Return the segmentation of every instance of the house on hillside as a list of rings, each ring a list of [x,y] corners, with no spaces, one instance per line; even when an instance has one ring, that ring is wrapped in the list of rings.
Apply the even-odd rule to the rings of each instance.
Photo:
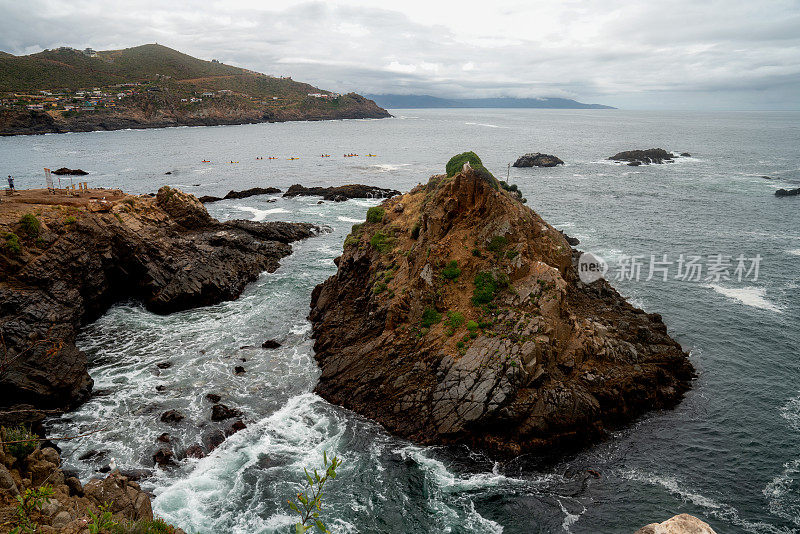
[[[97,57],[97,52],[95,51],[91,48],[87,48],[83,50],[83,54],[86,56],[91,57]]]

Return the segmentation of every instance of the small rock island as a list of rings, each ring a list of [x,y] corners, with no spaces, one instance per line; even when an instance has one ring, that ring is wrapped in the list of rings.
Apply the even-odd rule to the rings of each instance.
[[[564,163],[561,159],[555,156],[541,153],[527,153],[517,159],[512,167],[554,167],[558,165],[563,165]]]
[[[317,361],[323,371],[315,391],[326,399],[374,419],[394,434],[425,444],[466,444],[506,458],[528,452],[554,452],[600,439],[607,431],[645,412],[675,405],[689,388],[694,370],[681,346],[670,337],[660,315],[635,308],[602,278],[588,286],[580,281],[576,268],[578,253],[572,249],[564,236],[522,203],[520,198],[490,174],[472,152],[452,159],[446,175],[433,176],[427,183],[368,210],[366,222],[354,226],[336,263],[339,271],[312,291],[311,316]]]

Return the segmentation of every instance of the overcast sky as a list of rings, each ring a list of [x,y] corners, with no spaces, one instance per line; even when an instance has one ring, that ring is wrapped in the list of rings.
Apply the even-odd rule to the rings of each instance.
[[[470,0],[451,1],[411,0],[390,3],[373,0],[335,0],[327,2],[290,2],[282,0],[201,1],[0,0],[0,50],[21,55],[59,46],[105,50],[156,42],[198,57],[220,61],[275,75],[286,75],[331,90],[370,93],[408,93],[466,97],[499,96],[536,97],[557,96],[633,109],[800,109],[800,1],[723,1],[681,0],[668,2],[603,0],[560,1]]]

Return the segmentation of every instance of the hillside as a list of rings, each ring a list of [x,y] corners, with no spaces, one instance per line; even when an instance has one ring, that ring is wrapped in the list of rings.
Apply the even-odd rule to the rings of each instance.
[[[231,124],[273,121],[388,117],[389,113],[357,94],[340,95],[288,78],[270,76],[215,61],[205,61],[158,44],[148,44],[122,50],[100,51],[61,48],[24,56],[0,55],[0,135],[127,128],[141,128],[180,125]]]
[[[366,96],[373,100],[380,106],[387,108],[405,109],[412,108],[529,108],[552,109],[616,109],[612,107],[599,104],[586,104],[571,99],[559,98],[474,98],[464,99],[442,98],[426,95],[373,94],[372,94]]]

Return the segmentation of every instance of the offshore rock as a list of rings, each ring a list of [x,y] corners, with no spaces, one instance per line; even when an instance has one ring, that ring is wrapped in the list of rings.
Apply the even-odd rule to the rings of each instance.
[[[452,177],[436,176],[404,195],[383,202],[383,220],[358,225],[348,237],[335,274],[313,291],[310,310],[317,362],[323,370],[315,391],[324,398],[375,420],[391,432],[424,444],[467,444],[504,457],[531,451],[554,452],[567,445],[581,445],[604,436],[607,429],[629,422],[645,411],[674,406],[689,388],[694,370],[681,346],[669,336],[660,316],[633,307],[603,279],[586,286],[581,282],[576,271],[577,258],[564,236],[486,175],[468,169]]]
[[[563,165],[564,163],[561,159],[555,156],[541,153],[527,153],[517,159],[513,166],[514,167],[554,167],[558,165]]]
[[[679,514],[661,523],[654,523],[647,525],[636,531],[636,534],[717,534],[708,524],[693,516],[688,514]]]
[[[276,194],[281,192],[280,188],[270,187],[265,188],[255,187],[241,191],[230,190],[224,197],[204,196],[199,197],[199,201],[202,203],[208,203],[222,200],[247,198],[253,196],[271,194]]]
[[[284,197],[305,196],[322,196],[324,200],[337,201],[343,201],[354,198],[389,198],[400,194],[399,191],[360,184],[354,184],[330,187],[305,187],[299,184],[294,184],[283,195]]]
[[[35,407],[66,409],[88,398],[93,383],[87,372],[87,356],[74,345],[77,330],[103,313],[112,303],[129,298],[141,299],[151,312],[168,313],[237,298],[246,285],[265,271],[274,271],[283,257],[291,253],[290,242],[316,235],[319,228],[309,224],[232,221],[222,223],[212,218],[197,198],[165,185],[155,197],[126,195],[116,190],[91,190],[76,196],[60,192],[54,195],[44,190],[23,190],[0,203],[0,235],[11,233],[18,236],[19,248],[0,247],[0,328],[4,345],[0,348],[5,365],[0,372],[0,406],[27,402]],[[40,226],[31,234],[18,222],[23,215],[35,213]],[[93,202],[104,202],[108,210],[99,212],[88,209]]]
[[[625,162],[637,165],[654,163],[661,164],[666,162],[671,163],[676,156],[669,152],[660,148],[651,148],[653,149],[625,151],[620,152],[608,158],[609,160]]]
[[[781,189],[776,190],[775,195],[780,197],[785,196],[795,196],[800,195],[800,188],[793,189],[789,190],[781,188]]]

